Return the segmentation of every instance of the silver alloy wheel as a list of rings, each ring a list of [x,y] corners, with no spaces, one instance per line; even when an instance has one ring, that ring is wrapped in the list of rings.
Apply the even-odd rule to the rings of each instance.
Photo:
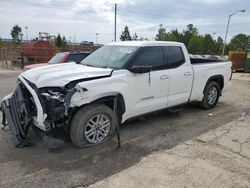
[[[208,92],[208,94],[207,101],[209,105],[214,105],[214,104],[216,101],[218,96],[218,92],[216,88],[217,87],[211,87]]]
[[[111,121],[109,117],[107,115],[103,114],[97,114],[93,116],[88,120],[88,121],[85,128],[84,134],[87,141],[93,144],[99,143],[105,139],[108,135],[110,131]]]

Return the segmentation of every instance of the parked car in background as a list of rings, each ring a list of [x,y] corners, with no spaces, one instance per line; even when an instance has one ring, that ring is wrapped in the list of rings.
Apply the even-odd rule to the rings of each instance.
[[[209,58],[207,59],[214,60],[222,60],[222,57],[217,55],[211,55],[207,57]]]
[[[229,56],[228,55],[224,55],[222,59],[223,60],[228,60],[229,58]]]
[[[88,51],[79,51],[81,52],[75,51],[77,52],[62,52],[58,53],[49,60],[48,63],[31,64],[29,65],[24,66],[23,71],[25,71],[34,68],[48,65],[53,64],[57,64],[71,62],[79,63],[85,58],[92,53]]]
[[[90,41],[83,41],[79,44],[83,45],[88,46],[94,46],[94,42]]]

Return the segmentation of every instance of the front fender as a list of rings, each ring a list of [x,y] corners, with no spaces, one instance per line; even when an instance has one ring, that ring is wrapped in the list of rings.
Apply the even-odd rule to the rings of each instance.
[[[112,96],[116,96],[121,93],[117,92],[112,91],[114,92],[109,92],[97,94],[98,95],[91,96],[91,98],[89,97],[88,96],[87,92],[77,92],[72,96],[70,104],[70,107],[80,107],[86,104],[88,104],[101,98],[106,97]]]

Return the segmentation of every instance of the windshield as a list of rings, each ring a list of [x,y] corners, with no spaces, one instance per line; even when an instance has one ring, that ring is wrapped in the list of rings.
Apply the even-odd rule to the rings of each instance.
[[[118,69],[123,67],[126,63],[139,47],[131,46],[114,46],[108,45],[102,47],[90,55],[82,61],[81,60],[81,64],[87,65],[89,66],[107,68]]]
[[[61,62],[67,53],[66,52],[64,53],[59,53],[54,56],[49,60],[48,64],[57,64]]]

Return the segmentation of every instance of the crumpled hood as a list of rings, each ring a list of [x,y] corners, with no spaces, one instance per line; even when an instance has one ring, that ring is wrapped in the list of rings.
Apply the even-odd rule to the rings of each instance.
[[[24,78],[33,83],[39,88],[46,87],[62,87],[69,83],[70,82],[75,80],[89,78],[103,76],[107,76],[111,74],[112,70],[113,69],[104,68],[100,68],[85,66],[80,64],[72,63],[64,63],[66,64],[61,64],[51,65],[35,68],[26,71],[20,74],[20,76],[24,77]]]

